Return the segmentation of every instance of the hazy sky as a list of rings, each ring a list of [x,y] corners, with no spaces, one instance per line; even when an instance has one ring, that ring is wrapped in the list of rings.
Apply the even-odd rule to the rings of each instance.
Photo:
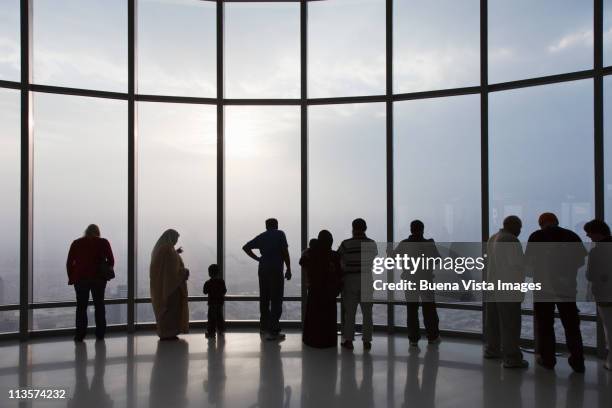
[[[111,297],[125,280],[127,241],[127,102],[36,93],[33,98],[34,163],[34,283],[36,300],[73,299],[73,292],[65,284],[64,261],[68,245],[91,222],[97,222],[112,243],[118,258],[118,277],[108,290]],[[505,214],[517,213],[525,218],[525,234],[534,228],[539,211],[556,210],[563,224],[581,232],[581,223],[594,215],[592,80],[491,94],[490,100],[490,226],[494,231]],[[148,262],[152,245],[166,227],[179,229],[186,261],[193,271],[190,292],[199,295],[207,266],[216,259],[216,108],[200,105],[138,103],[139,206],[138,294],[148,295]],[[439,240],[480,240],[480,112],[478,95],[395,103],[395,232],[398,239],[406,235],[410,220],[421,217],[427,224],[427,233]],[[225,220],[228,287],[232,293],[255,293],[257,266],[240,252],[244,242],[263,230],[263,219],[276,215],[288,237],[296,273],[300,242],[300,115],[298,107],[226,107]],[[386,240],[385,129],[386,111],[383,103],[309,107],[309,236],[325,227],[332,231],[336,244],[350,234],[350,221],[358,215],[367,218],[372,238]],[[127,90],[127,12],[125,0],[33,0],[33,78],[36,83],[123,92]],[[580,0],[489,0],[489,80],[497,82],[592,68],[592,2]],[[479,85],[479,13],[477,0],[397,0],[394,18],[394,89],[396,93]],[[215,4],[196,0],[143,0],[138,2],[138,88],[140,93],[216,97],[216,57]],[[385,0],[329,0],[309,3],[308,97],[384,94],[385,90]],[[300,96],[299,35],[299,3],[231,4],[225,8],[225,95],[231,98],[296,98]],[[4,302],[17,302],[19,150],[19,92],[0,88],[0,187],[4,198],[0,218],[5,233],[0,248],[0,274],[5,284]],[[0,0],[0,79],[19,80],[19,0]],[[605,62],[612,64],[612,0],[605,0]],[[610,111],[612,80],[606,77],[606,114]],[[287,294],[299,294],[298,280],[287,286]]]

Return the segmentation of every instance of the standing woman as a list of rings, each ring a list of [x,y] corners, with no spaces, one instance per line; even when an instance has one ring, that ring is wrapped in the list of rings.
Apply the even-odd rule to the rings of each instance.
[[[164,232],[157,242],[152,252],[150,270],[150,290],[152,303],[156,319],[158,336],[163,340],[176,340],[179,333],[187,333],[189,322],[188,297],[186,281],[190,272],[185,268],[180,255],[182,249],[175,249],[180,234],[172,228]]]
[[[341,289],[341,280],[340,257],[338,253],[332,250],[333,237],[329,231],[323,229],[319,234],[316,243],[313,248],[306,252],[300,260],[300,265],[306,268],[308,287],[307,302],[304,322],[303,341],[308,346],[320,348],[333,347],[337,346],[336,299]]]
[[[76,328],[74,341],[82,342],[86,334],[88,324],[87,309],[90,291],[92,296],[95,310],[96,337],[100,340],[104,338],[106,326],[104,294],[108,277],[103,271],[114,267],[114,259],[110,243],[105,239],[100,237],[100,231],[97,225],[91,224],[87,228],[83,237],[72,242],[69,251],[66,265],[69,285],[74,285],[77,303],[75,326]]]

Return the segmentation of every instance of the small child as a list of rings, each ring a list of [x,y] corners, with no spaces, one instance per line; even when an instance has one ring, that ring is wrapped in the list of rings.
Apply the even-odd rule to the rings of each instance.
[[[223,315],[223,311],[224,297],[227,292],[224,280],[222,279],[219,266],[216,264],[211,264],[208,269],[210,279],[206,281],[203,287],[203,293],[208,295],[208,320],[206,338],[214,340],[216,331],[221,336],[223,336],[225,331],[225,323]]]

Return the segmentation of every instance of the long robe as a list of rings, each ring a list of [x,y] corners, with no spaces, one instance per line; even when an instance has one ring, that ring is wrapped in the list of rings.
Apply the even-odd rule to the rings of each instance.
[[[318,248],[305,252],[300,261],[300,265],[306,267],[308,283],[309,284],[303,334],[303,342],[308,346],[320,348],[333,347],[337,346],[337,326],[336,317],[337,311],[336,300],[341,288],[341,281],[340,258],[336,252],[329,249]]]
[[[181,333],[188,333],[189,325],[188,296],[183,263],[181,258],[172,245],[163,245],[153,253],[150,268],[150,286],[151,298],[157,325],[157,332],[160,338],[171,338]]]

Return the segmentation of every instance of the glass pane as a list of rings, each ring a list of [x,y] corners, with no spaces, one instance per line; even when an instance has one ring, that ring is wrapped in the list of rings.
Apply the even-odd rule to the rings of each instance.
[[[20,81],[20,0],[3,0],[0,12],[0,79],[5,80]]]
[[[12,311],[0,312],[0,333],[4,333],[19,332],[19,311]]]
[[[136,319],[138,323],[155,323],[155,317],[153,309],[151,303],[140,303],[136,305]]]
[[[260,316],[259,307],[259,303],[256,301],[231,301],[225,303],[225,309],[224,311],[226,320],[255,320],[259,321]],[[284,314],[280,318],[284,320],[285,319]]]
[[[427,236],[441,242],[481,242],[480,141],[480,95],[467,95],[454,97],[398,102],[394,104],[394,128],[395,240],[401,240],[410,235],[410,222],[416,218],[424,222]]]
[[[604,65],[608,66],[612,65],[612,0],[604,0],[604,24],[603,28],[604,38]]]
[[[0,150],[0,191],[2,198],[2,205],[0,205],[0,224],[4,233],[4,238],[0,239],[0,304],[17,304],[19,300],[19,272],[20,262],[19,258],[20,250],[20,122],[20,91],[0,88]]]
[[[385,29],[386,25],[385,0],[329,0],[308,2],[308,53],[309,97],[325,97],[385,94]]]
[[[33,97],[34,136],[33,203],[33,282],[34,302],[75,300],[74,289],[67,285],[66,258],[69,247],[73,240],[82,236],[87,225],[94,223],[100,227],[102,237],[110,241],[114,255],[116,278],[108,283],[106,297],[125,297],[127,277],[127,102],[114,100],[36,93]]]
[[[489,33],[489,83],[501,82],[589,69],[593,68],[593,1],[559,0],[543,0],[539,1],[525,0],[489,0]]]
[[[123,92],[127,91],[127,3],[123,0],[33,0],[32,26],[33,36],[33,83],[60,86]]]
[[[489,119],[490,217],[490,229],[493,233],[500,227],[504,217],[511,214],[519,215],[524,223],[520,239],[526,241],[530,233],[539,228],[537,222],[540,213],[549,211],[557,214],[561,225],[574,231],[585,239],[583,224],[594,216],[593,113],[593,80],[581,81],[492,93],[490,97]]]
[[[309,238],[315,237],[321,229],[328,229],[333,235],[335,249],[343,240],[351,237],[351,224],[353,219],[360,217],[365,219],[368,226],[367,235],[377,241],[386,242],[386,123],[385,104],[380,103],[358,104],[311,106],[309,109]]]
[[[75,313],[76,309],[72,307],[67,307],[63,308],[34,309],[32,325],[33,330],[45,330],[54,329],[73,328],[75,325]],[[127,306],[124,304],[109,304],[105,305],[107,325],[126,324],[127,320]],[[87,310],[88,318],[88,327],[95,327],[94,306],[89,306]]]
[[[138,92],[142,94],[153,94],[204,97],[216,97],[216,2],[194,0],[138,0],[138,47]]]
[[[394,0],[394,93],[403,93],[479,85],[480,77],[480,69],[479,0],[470,0],[458,2],[454,0]]]
[[[208,279],[208,266],[216,261],[216,106],[155,103],[138,103],[138,288],[137,293],[139,297],[149,297],[150,290],[149,271],[151,251],[162,233],[171,227],[180,233],[178,246],[184,249],[182,256],[186,266],[190,271],[188,290],[190,295],[201,296],[204,281]]]
[[[278,218],[279,228],[285,232],[289,247],[293,276],[290,282],[285,281],[285,295],[300,295],[300,269],[298,263],[301,251],[300,231],[301,227],[300,196],[300,107],[227,107],[225,114],[225,175],[226,203],[225,224],[226,232],[225,243],[226,285],[230,294],[259,295],[257,272],[257,263],[248,257],[242,250],[243,245],[265,230],[265,219]]]
[[[225,89],[227,98],[300,98],[300,6],[298,2],[288,3],[226,3],[225,8],[225,72],[226,76]]]

